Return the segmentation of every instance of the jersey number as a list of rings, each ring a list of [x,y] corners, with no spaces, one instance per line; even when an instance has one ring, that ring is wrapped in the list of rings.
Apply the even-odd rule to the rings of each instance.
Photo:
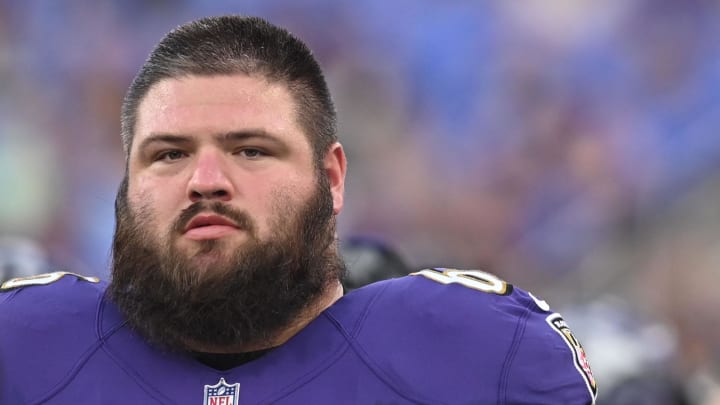
[[[463,270],[438,268],[440,269],[425,269],[410,275],[420,275],[440,283],[445,284],[457,283],[467,287],[488,293],[503,295],[509,294],[511,290],[511,285],[499,278],[489,273],[478,270]]]
[[[97,277],[87,277],[69,272],[60,271],[58,272],[42,274],[26,277],[11,279],[0,285],[0,290],[8,290],[21,287],[36,285],[47,285],[55,282],[67,275],[73,276],[86,281],[98,284],[99,280]]]

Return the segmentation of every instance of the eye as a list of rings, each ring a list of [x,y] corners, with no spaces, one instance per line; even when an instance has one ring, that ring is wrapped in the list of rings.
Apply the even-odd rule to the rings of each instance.
[[[244,148],[240,150],[235,153],[243,156],[249,159],[256,159],[265,156],[269,155],[268,154],[262,150],[257,148]]]
[[[175,161],[180,159],[186,156],[187,155],[183,152],[179,150],[169,150],[159,153],[156,157],[155,161]]]

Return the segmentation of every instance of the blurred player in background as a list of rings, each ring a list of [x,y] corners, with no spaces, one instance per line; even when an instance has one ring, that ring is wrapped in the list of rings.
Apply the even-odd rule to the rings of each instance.
[[[340,282],[346,270],[335,235],[336,216],[342,211],[347,159],[336,134],[336,114],[320,68],[305,44],[287,32],[260,19],[231,16],[202,19],[179,27],[162,39],[134,80],[123,103],[122,133],[127,169],[117,196],[111,282],[64,272],[6,281],[0,293],[0,403],[108,404],[117,403],[228,404],[282,403],[295,404],[401,403],[434,404],[594,404],[597,388],[585,351],[562,317],[542,300],[490,274],[477,270],[429,269],[359,288],[344,296]]]
[[[347,267],[347,271],[342,285],[349,291],[376,282],[392,278],[408,275],[411,271],[400,254],[387,244],[379,240],[368,237],[354,236],[340,242],[340,253]]]

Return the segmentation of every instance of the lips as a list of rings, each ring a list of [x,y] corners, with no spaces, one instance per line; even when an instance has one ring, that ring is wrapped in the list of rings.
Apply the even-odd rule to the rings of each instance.
[[[184,231],[186,233],[194,229],[198,228],[214,226],[223,226],[235,228],[240,228],[237,224],[231,220],[225,217],[216,215],[197,215],[191,220],[185,228]]]
[[[237,233],[240,228],[236,223],[224,217],[216,215],[198,215],[191,220],[185,228],[183,233],[186,238],[193,240],[202,240],[217,239]]]

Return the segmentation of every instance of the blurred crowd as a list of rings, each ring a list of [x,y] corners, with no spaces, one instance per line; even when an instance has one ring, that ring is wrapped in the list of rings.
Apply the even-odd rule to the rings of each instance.
[[[409,269],[435,265],[488,270],[538,294],[563,311],[584,342],[600,384],[602,404],[719,404],[720,358],[720,294],[715,293],[720,267],[720,7],[714,0],[587,0],[491,1],[368,0],[364,1],[307,0],[185,1],[155,0],[42,1],[0,0],[0,266],[18,268],[44,261],[48,267],[107,277],[114,195],[124,169],[119,133],[119,110],[124,91],[156,41],[174,26],[200,16],[233,13],[259,15],[287,28],[308,42],[324,68],[339,112],[341,138],[349,158],[347,205],[340,219],[340,239],[350,241],[359,236],[393,252],[393,275],[401,257]],[[349,265],[364,263],[356,253]]]

